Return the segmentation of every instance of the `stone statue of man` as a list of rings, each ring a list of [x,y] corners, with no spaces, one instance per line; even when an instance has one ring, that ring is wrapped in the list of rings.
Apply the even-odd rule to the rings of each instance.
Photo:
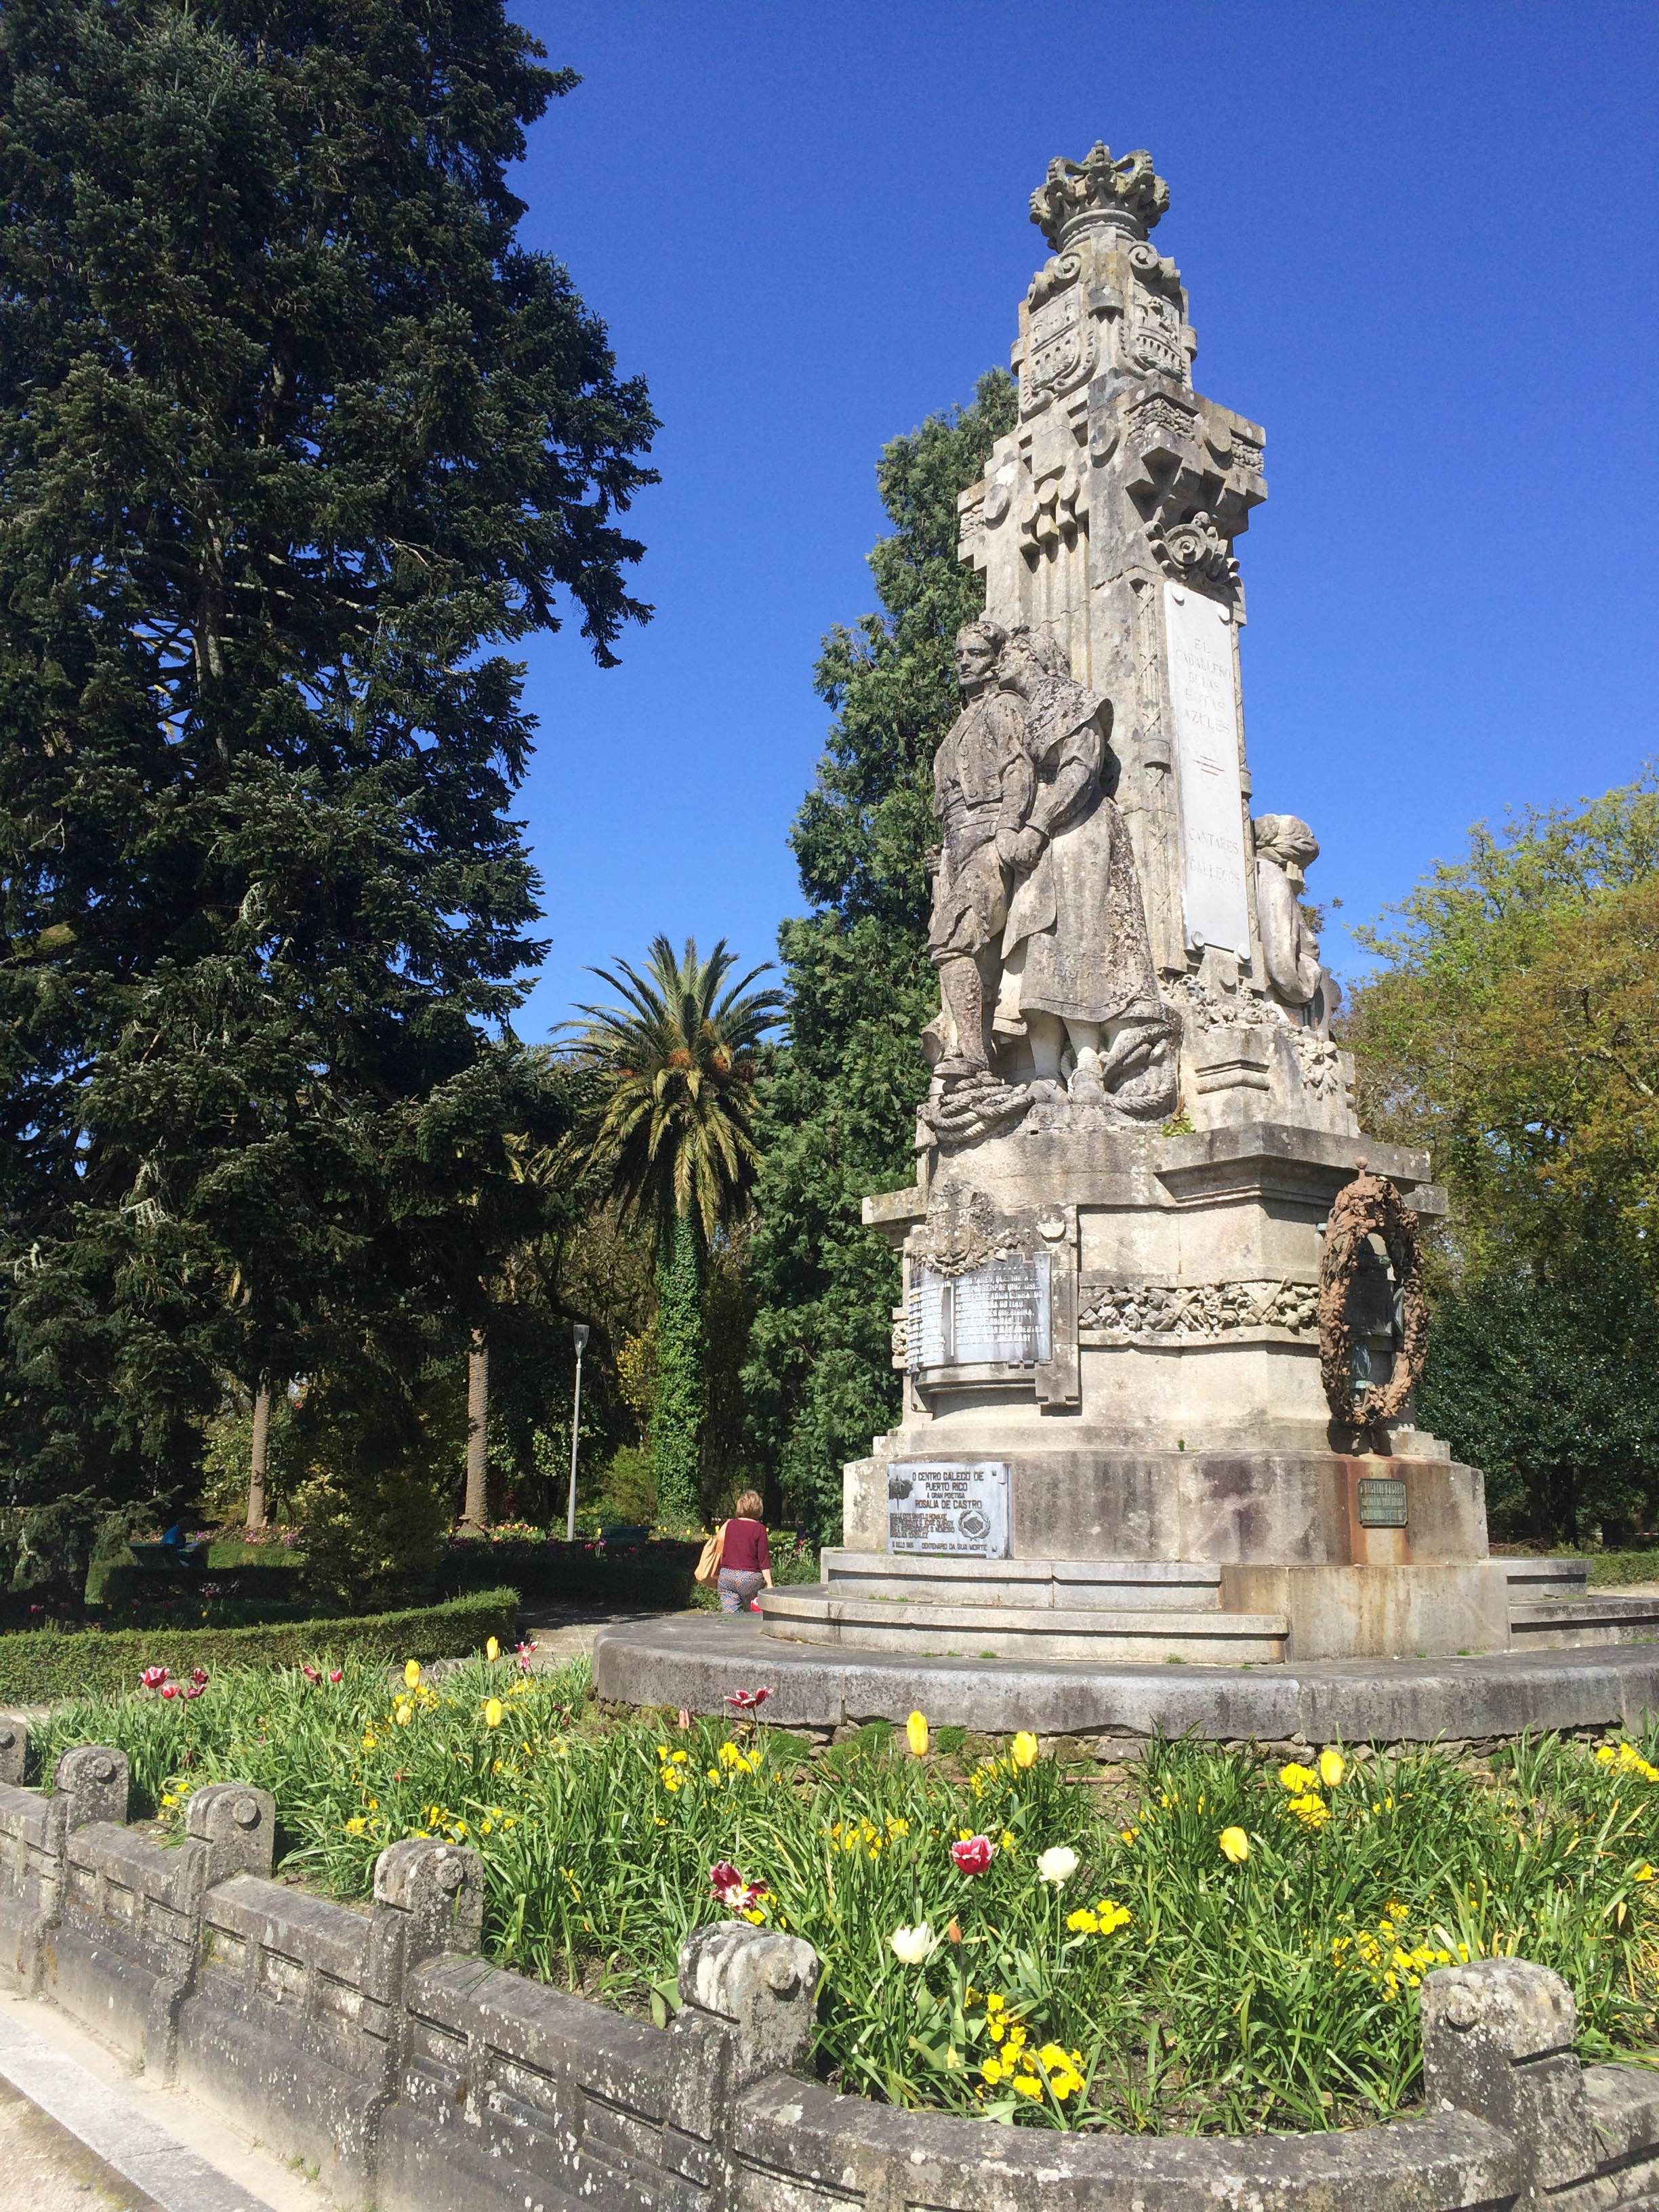
[[[1158,991],[1140,894],[1127,829],[1103,783],[1111,706],[1073,680],[1062,648],[1045,635],[1022,627],[1012,633],[1000,658],[999,682],[1024,709],[1024,745],[1035,782],[1018,832],[1001,842],[1014,877],[1002,939],[1003,980],[995,1025],[1003,1034],[1027,1035],[1039,1085],[1058,1085],[1066,1045],[1073,1054],[1072,1097],[1093,1100],[1138,1077],[1130,1110],[1152,1111],[1175,1084],[1171,1026]],[[1150,1073],[1158,1098],[1139,1097]]]
[[[1340,991],[1334,978],[1321,962],[1318,939],[1299,906],[1307,869],[1319,855],[1319,845],[1308,823],[1293,815],[1269,814],[1254,820],[1257,917],[1267,982],[1273,994],[1298,1023],[1327,1036]]]
[[[929,931],[929,955],[939,971],[945,1020],[945,1052],[934,1073],[948,1081],[989,1076],[994,1052],[991,1021],[1000,980],[1002,935],[1007,916],[1012,857],[1028,849],[1021,840],[1036,779],[1024,742],[1025,717],[1020,702],[997,684],[998,665],[1008,637],[1000,624],[983,619],[965,625],[957,637],[955,658],[963,704],[958,716],[937,751],[934,764],[934,810],[941,826]]]

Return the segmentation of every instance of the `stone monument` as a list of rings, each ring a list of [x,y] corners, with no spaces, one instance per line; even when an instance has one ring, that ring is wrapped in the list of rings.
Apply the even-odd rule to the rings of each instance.
[[[866,1220],[903,1255],[893,1357],[904,1378],[902,1423],[846,1474],[844,1547],[826,1553],[822,1584],[767,1595],[769,1638],[945,1657],[1241,1662],[1450,1654],[1619,1634],[1619,1621],[1584,1626],[1559,1601],[1583,1592],[1582,1567],[1490,1559],[1481,1478],[1413,1423],[1410,1400],[1424,1336],[1415,1224],[1443,1208],[1425,1156],[1364,1139],[1354,1115],[1352,1061],[1330,1033],[1337,994],[1300,895],[1319,847],[1307,823],[1286,812],[1251,816],[1238,653],[1245,608],[1234,546],[1265,495],[1262,428],[1193,389],[1194,333],[1178,270],[1151,240],[1170,199],[1148,155],[1054,161],[1031,208],[1050,252],[1018,310],[1018,418],[961,503],[961,556],[985,576],[986,611],[956,641],[962,709],[934,763],[939,840],[929,938],[941,1006],[921,1040],[933,1077],[918,1121],[915,1185],[866,1200]]]

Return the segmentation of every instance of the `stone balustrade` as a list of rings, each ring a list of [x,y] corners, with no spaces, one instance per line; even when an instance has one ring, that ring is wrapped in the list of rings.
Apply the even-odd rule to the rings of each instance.
[[[1637,2067],[1580,2065],[1571,1992],[1553,1973],[1519,1960],[1486,1960],[1432,1973],[1423,1984],[1425,2115],[1352,2132],[1231,2138],[1060,2135],[881,2106],[803,2077],[812,2033],[819,1962],[799,1938],[732,1921],[698,1930],[680,1954],[681,2012],[663,2029],[486,1965],[478,1955],[483,1871],[475,1854],[437,1841],[404,1840],[381,1853],[368,1911],[317,1899],[272,1880],[273,1806],[266,1793],[234,1783],[208,1786],[189,1800],[184,1840],[166,1844],[127,1826],[128,1765],[117,1749],[82,1746],[62,1755],[50,1794],[22,1788],[22,1726],[0,1716],[0,1979],[53,2002],[135,2063],[185,2087],[283,2155],[314,2164],[338,2203],[388,2212],[532,2212],[575,2202],[622,2212],[1025,2212],[1040,2198],[1047,2212],[1183,2212],[1204,2202],[1272,2212],[1444,2212],[1548,2203],[1568,2212],[1650,2207],[1659,2189],[1659,2076]]]

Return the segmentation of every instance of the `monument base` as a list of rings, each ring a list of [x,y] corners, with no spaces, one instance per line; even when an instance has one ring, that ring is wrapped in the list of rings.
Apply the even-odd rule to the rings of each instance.
[[[1610,1642],[1659,1632],[1659,1599],[1628,1595],[1588,1599],[1585,1561],[1542,1559],[1245,1565],[1201,1560],[973,1559],[834,1549],[823,1553],[820,1583],[770,1590],[763,1599],[764,1633],[771,1639],[870,1652],[908,1652],[926,1658],[1217,1664],[1465,1656],[1522,1648]]]
[[[1638,1729],[1659,1711],[1659,1639],[1612,1649],[1521,1650],[1483,1656],[1208,1666],[945,1657],[843,1645],[828,1648],[784,1642],[763,1632],[759,1620],[692,1613],[603,1630],[594,1651],[595,1692],[605,1702],[721,1714],[736,1692],[767,1688],[766,1720],[819,1735],[880,1720],[901,1724],[917,1708],[936,1726],[957,1725],[991,1735],[1028,1728],[1045,1735],[1084,1738],[1100,1758],[1133,1757],[1154,1739],[1190,1735],[1225,1744],[1297,1750],[1324,1744],[1486,1743],[1531,1731]],[[1659,1608],[1650,1606],[1647,1636],[1659,1638]],[[1637,1625],[1624,1615],[1613,1632],[1628,1636]]]

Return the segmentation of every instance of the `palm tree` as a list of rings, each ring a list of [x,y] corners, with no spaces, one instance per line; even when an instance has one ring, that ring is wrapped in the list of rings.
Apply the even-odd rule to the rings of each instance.
[[[750,989],[769,963],[728,982],[736,961],[723,939],[704,961],[690,939],[678,959],[665,935],[653,939],[643,976],[625,963],[591,970],[618,994],[621,1006],[579,1007],[588,1022],[580,1041],[601,1076],[604,1104],[588,1153],[627,1214],[654,1228],[658,1292],[658,1388],[651,1431],[661,1520],[686,1527],[699,1519],[699,1440],[703,1415],[703,1292],[708,1249],[717,1235],[747,1214],[759,1158],[751,1133],[757,1048],[782,1015],[786,1001],[778,991]]]

